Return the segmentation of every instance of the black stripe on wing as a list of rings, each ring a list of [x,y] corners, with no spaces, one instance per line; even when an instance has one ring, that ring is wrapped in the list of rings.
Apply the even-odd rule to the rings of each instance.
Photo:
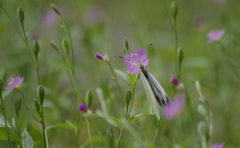
[[[158,82],[153,80],[155,79],[151,77],[154,77],[151,75],[146,71],[143,72],[143,73],[145,76],[150,85],[157,100],[160,105],[160,106],[164,106],[168,104],[169,102],[169,100],[166,94],[164,93],[166,92],[162,92],[157,85]],[[160,85],[159,83],[158,85]]]

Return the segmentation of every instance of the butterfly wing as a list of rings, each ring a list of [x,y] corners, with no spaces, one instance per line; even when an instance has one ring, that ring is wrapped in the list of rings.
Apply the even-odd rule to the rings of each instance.
[[[149,72],[147,71],[145,74],[145,76],[149,83],[152,89],[155,96],[155,97],[160,105],[163,106],[167,105],[169,102],[169,101],[168,97],[166,93],[155,77]]]
[[[149,82],[146,78],[144,74],[141,72],[140,73],[140,74],[144,87],[147,97],[149,101],[152,106],[155,113],[158,119],[160,120],[161,110],[161,108],[156,98],[151,86],[150,86]]]

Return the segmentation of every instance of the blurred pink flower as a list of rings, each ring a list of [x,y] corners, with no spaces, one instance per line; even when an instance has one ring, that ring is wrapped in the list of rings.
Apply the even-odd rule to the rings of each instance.
[[[172,77],[171,82],[176,85],[179,85],[179,81],[176,77]]]
[[[215,145],[211,145],[210,148],[223,148],[224,147],[224,143],[216,143]]]
[[[39,38],[35,35],[32,35],[31,37],[31,41],[36,40]]]
[[[101,55],[100,54],[96,52],[94,56],[94,57],[99,59],[102,60],[106,61],[107,62],[110,60],[107,53],[105,53],[105,56]]]
[[[134,54],[132,54],[126,55],[124,59],[126,64],[128,65],[127,72],[132,74],[135,73],[139,72],[140,70],[140,65],[143,65],[145,67],[148,65],[149,61],[150,60],[146,59],[147,53],[146,55],[146,51],[142,48],[140,49]]]
[[[215,3],[219,5],[224,3],[225,2],[227,1],[225,0],[214,0]]]
[[[102,11],[96,8],[92,8],[88,10],[87,15],[87,16],[90,21],[97,22],[101,20],[103,16],[103,15]]]
[[[59,17],[61,16],[59,16],[52,10],[50,10],[46,12],[42,19],[43,24],[47,27],[51,27],[55,22],[56,21],[61,18]]]
[[[223,35],[225,34],[226,30],[227,29],[224,29],[220,30],[215,30],[209,31],[208,35],[206,36],[209,38],[206,43],[209,44],[216,41],[220,40]]]
[[[77,109],[82,111],[86,113],[87,113],[88,109],[86,105],[84,103],[80,103],[78,107],[77,108]]]
[[[8,86],[4,88],[7,89],[15,89],[17,86],[18,88],[23,81],[24,79],[24,77],[22,78],[18,76],[18,77],[15,78],[15,79],[11,77],[10,76],[10,80],[8,82]]]
[[[203,18],[199,16],[195,16],[194,19],[194,23],[197,27],[201,27],[204,23],[204,22]]]
[[[172,102],[166,105],[163,109],[163,115],[165,119],[169,120],[173,120],[176,116],[180,114],[183,107],[184,107],[185,101],[183,97],[176,97]]]

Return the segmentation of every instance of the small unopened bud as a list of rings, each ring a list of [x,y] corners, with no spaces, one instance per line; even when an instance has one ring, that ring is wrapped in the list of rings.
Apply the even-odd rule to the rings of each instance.
[[[60,16],[61,16],[61,12],[59,10],[54,4],[50,3],[50,5],[55,12]]]
[[[128,42],[126,38],[124,38],[124,42],[125,46],[126,49],[128,54],[130,54],[129,49],[129,47]]]
[[[40,99],[40,104],[42,107],[45,96],[45,91],[42,85],[41,84],[38,88],[38,92],[37,90],[39,101]]]
[[[170,8],[171,6],[170,10],[173,17],[174,18],[176,18],[178,12],[178,8],[176,3],[174,1],[172,2]]]
[[[14,107],[17,119],[19,117],[19,113],[21,106],[21,100],[22,99],[19,98],[15,99],[14,106]]]
[[[24,22],[25,15],[24,14],[24,10],[23,12],[22,8],[19,7],[17,10],[17,12],[18,18],[22,26],[23,26]]]
[[[2,97],[3,84],[2,80],[0,78],[0,97]]]
[[[59,49],[55,43],[51,40],[49,40],[50,45],[58,52],[59,52]]]
[[[90,109],[90,108],[92,104],[93,99],[91,91],[89,90],[86,95],[86,103],[88,108]]]
[[[33,52],[36,58],[36,60],[39,52],[39,45],[38,41],[34,40],[32,43],[32,46]]]
[[[130,90],[128,90],[125,94],[125,101],[127,108],[129,104],[131,102],[131,98],[132,94]]]
[[[204,106],[200,104],[201,105],[198,105],[197,109],[200,114],[208,120],[209,120],[209,117],[208,112]]]
[[[126,56],[126,52],[124,46],[123,48],[123,56],[125,57]]]
[[[67,42],[64,38],[62,41],[62,46],[65,53],[69,58],[69,47]]]
[[[182,48],[180,46],[177,51],[177,53],[178,59],[180,66],[184,58],[184,52]]]
[[[36,109],[40,116],[42,116],[42,111],[39,103],[37,99],[34,99],[34,104]]]
[[[105,137],[107,142],[107,148],[113,148],[114,146],[114,134],[112,129],[110,128],[108,129],[107,129]]]

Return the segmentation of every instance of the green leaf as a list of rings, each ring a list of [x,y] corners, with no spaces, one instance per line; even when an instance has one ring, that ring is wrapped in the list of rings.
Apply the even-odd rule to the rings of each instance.
[[[0,130],[5,130],[6,128],[5,121],[3,116],[0,116]],[[7,122],[7,126],[8,126],[9,133],[14,133],[14,131],[12,127],[9,122]]]
[[[132,74],[128,73],[129,77],[131,78],[132,82],[135,82],[135,76]]]
[[[0,130],[0,140],[8,140],[7,132]],[[9,134],[10,140],[13,141],[20,143],[20,141],[17,136],[16,134]]]
[[[26,128],[22,134],[22,143],[25,148],[35,148],[35,144],[32,137],[30,135],[27,130]]]
[[[97,109],[96,113],[98,116],[104,119],[110,124],[116,127],[120,128],[121,127],[120,120],[114,117],[111,117],[102,113],[102,111],[98,110]]]
[[[189,146],[190,141],[191,143],[192,137],[188,137],[190,138],[187,138],[183,144],[182,143],[181,148],[188,148]]]
[[[132,117],[131,118],[129,121],[130,123],[139,118],[145,116],[152,116],[153,114],[145,114],[141,113],[139,114],[138,114]],[[154,115],[154,116],[155,116],[156,115]]]
[[[127,83],[130,87],[134,87],[133,81],[132,80],[129,75],[123,72],[116,69],[114,71]]]
[[[75,125],[71,122],[67,120],[66,123],[60,123],[46,127],[46,131],[47,130],[54,128],[60,127],[65,128],[72,130],[75,134],[77,133],[77,129],[76,125]]]

